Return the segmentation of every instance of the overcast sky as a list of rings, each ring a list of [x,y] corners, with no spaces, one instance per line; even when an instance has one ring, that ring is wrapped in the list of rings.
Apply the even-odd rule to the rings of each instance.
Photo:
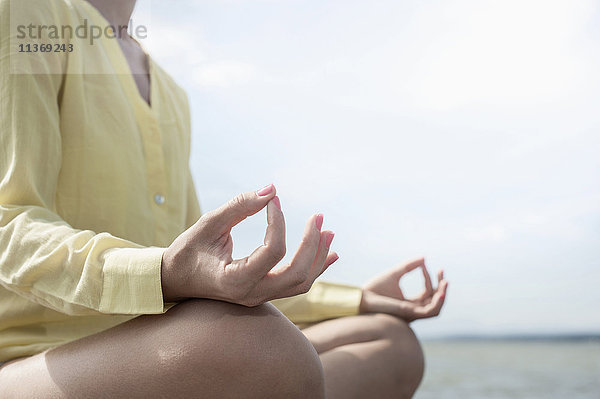
[[[314,212],[324,212],[326,227],[337,232],[333,247],[342,258],[323,276],[328,280],[360,285],[370,277],[403,260],[424,254],[431,269],[444,268],[450,283],[447,305],[440,319],[416,322],[415,329],[423,336],[457,333],[552,332],[600,332],[600,77],[600,10],[596,1],[508,0],[415,1],[245,0],[164,1],[141,0],[133,23],[148,25],[150,37],[144,43],[154,57],[190,95],[193,119],[193,147],[191,165],[202,207],[209,211],[239,192],[253,190],[272,182],[277,186],[287,220],[289,255],[297,248],[305,220]],[[266,216],[261,213],[235,230],[235,254],[242,257],[262,242]],[[403,285],[414,293],[421,281],[413,275]]]

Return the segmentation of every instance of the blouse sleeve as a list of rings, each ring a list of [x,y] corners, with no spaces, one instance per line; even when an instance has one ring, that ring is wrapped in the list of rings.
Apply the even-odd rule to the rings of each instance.
[[[313,285],[309,292],[304,294],[288,298],[278,299],[270,302],[275,306],[294,323],[298,324],[311,323],[329,319],[355,315],[359,314],[359,307],[362,296],[362,289],[357,287],[320,281],[316,281]]]
[[[17,73],[11,69],[10,60],[14,53],[10,38],[10,5],[21,2],[0,0],[0,190],[0,284],[5,288],[39,304],[67,314],[87,314],[102,313],[125,314],[159,313],[164,311],[160,275],[163,248],[144,247],[106,233],[98,234],[92,231],[74,229],[56,213],[54,200],[61,163],[62,150],[59,117],[59,98],[64,75],[54,73],[64,61],[64,55],[49,53],[30,58],[32,63],[21,62]],[[37,2],[41,7],[29,10],[33,24],[49,24],[52,20],[53,2]]]

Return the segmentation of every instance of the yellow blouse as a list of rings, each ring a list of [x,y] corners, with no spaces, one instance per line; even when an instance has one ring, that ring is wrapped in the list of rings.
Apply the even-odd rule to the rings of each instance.
[[[41,38],[19,37],[19,24],[39,26],[80,26],[85,22],[106,28],[109,24],[96,9],[84,0],[0,0],[0,361],[33,354],[109,328],[140,315],[164,312],[160,275],[162,253],[172,240],[200,217],[200,210],[189,168],[190,144],[190,113],[186,93],[150,58],[151,107],[140,96],[126,60],[116,40],[104,36],[90,44],[89,38],[52,36],[47,28]],[[360,288],[319,282],[306,294],[273,302],[295,323],[310,322],[357,313],[361,295]],[[27,43],[67,45],[64,52],[19,52]]]

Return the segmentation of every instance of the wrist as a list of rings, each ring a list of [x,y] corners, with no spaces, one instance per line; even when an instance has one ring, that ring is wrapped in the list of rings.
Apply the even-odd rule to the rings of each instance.
[[[161,261],[161,283],[163,298],[163,302],[174,302],[180,300],[180,299],[176,293],[176,291],[173,287],[173,270],[171,258],[169,254],[169,248],[163,254]]]
[[[362,289],[362,295],[359,307],[359,312],[360,314],[369,313],[370,306],[369,301],[371,294],[368,290]]]

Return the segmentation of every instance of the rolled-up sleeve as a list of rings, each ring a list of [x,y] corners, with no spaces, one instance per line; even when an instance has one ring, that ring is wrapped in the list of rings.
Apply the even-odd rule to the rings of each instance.
[[[275,306],[294,323],[299,324],[312,323],[328,319],[357,315],[362,297],[362,289],[358,287],[321,281],[316,281],[307,293],[289,298],[278,299],[270,302]]]

